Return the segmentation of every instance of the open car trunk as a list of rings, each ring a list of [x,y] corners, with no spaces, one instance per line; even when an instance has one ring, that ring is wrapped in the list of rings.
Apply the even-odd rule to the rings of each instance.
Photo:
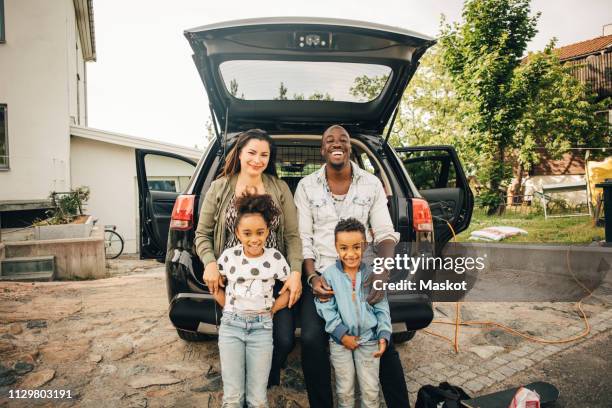
[[[432,38],[403,29],[357,21],[318,18],[263,18],[222,23],[186,30],[185,34],[194,52],[193,57],[205,87],[215,117],[217,130],[237,131],[260,127],[272,132],[288,130],[319,133],[329,123],[341,123],[350,130],[380,135],[396,107],[423,54],[434,42]],[[371,91],[364,91],[363,85],[369,85]]]

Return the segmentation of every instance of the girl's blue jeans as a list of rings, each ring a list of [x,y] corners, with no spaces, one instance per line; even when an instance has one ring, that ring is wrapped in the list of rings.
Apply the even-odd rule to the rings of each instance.
[[[245,400],[249,408],[268,407],[266,394],[268,378],[272,362],[273,344],[273,322],[271,313],[254,314],[252,315],[233,312],[224,312],[219,331],[219,343],[221,370],[223,385],[223,407],[234,408],[243,408]]]

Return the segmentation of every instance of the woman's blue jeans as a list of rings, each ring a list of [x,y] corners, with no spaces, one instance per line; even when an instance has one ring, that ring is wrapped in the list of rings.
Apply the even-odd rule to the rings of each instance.
[[[268,379],[272,361],[273,345],[273,326],[272,315],[268,313],[251,315],[238,313],[224,312],[219,330],[219,344],[222,380],[223,380],[223,407],[240,408],[244,406],[245,397],[249,408],[268,407],[266,392]]]

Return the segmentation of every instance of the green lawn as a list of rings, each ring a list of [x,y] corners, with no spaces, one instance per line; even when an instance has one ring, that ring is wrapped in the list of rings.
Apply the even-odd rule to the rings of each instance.
[[[582,217],[550,218],[545,220],[543,215],[538,213],[524,214],[508,212],[501,216],[487,216],[483,210],[475,208],[469,228],[457,236],[457,241],[472,242],[485,242],[483,241],[469,240],[470,232],[492,226],[512,226],[526,230],[529,235],[522,235],[509,238],[499,242],[508,243],[567,243],[586,244],[604,239],[604,229],[600,227],[593,227],[592,218],[587,216]]]

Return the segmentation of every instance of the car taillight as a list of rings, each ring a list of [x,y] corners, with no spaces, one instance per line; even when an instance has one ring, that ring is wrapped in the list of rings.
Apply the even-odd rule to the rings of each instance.
[[[414,229],[418,232],[429,232],[433,231],[433,224],[432,215],[427,201],[423,199],[417,198],[412,198],[412,215],[413,225]]]
[[[193,217],[195,197],[194,195],[179,195],[176,200],[174,206],[171,217],[170,228],[176,230],[187,230],[191,228],[193,223]]]

